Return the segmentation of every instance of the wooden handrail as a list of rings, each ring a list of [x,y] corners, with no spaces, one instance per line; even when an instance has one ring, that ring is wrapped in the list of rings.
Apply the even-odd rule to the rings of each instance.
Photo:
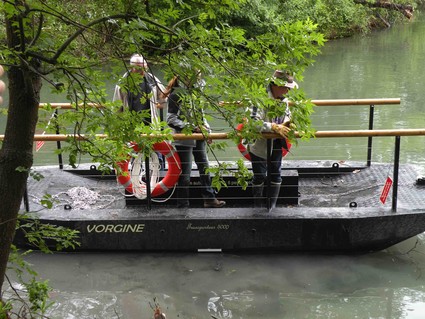
[[[61,109],[75,109],[75,105],[67,102],[59,102],[57,103],[41,103],[39,104],[39,108],[45,108],[49,106],[50,107],[54,109],[60,108]],[[93,103],[87,103],[87,106],[101,108],[103,108],[103,106],[99,104]],[[79,104],[82,105],[84,104]]]
[[[383,98],[381,99],[335,99],[329,100],[331,99],[319,100],[312,100],[311,102],[317,106],[340,106],[347,105],[345,106],[352,105],[393,105],[402,103],[400,98]]]
[[[368,99],[335,99],[313,100],[310,101],[317,106],[332,106],[365,105],[393,105],[402,103],[400,98],[372,98]],[[72,109],[76,107],[70,103],[40,103],[39,106],[41,108],[46,108],[49,104],[51,108]],[[87,106],[102,108],[102,106],[98,104],[92,103],[88,103]],[[290,103],[291,105],[294,103]]]
[[[399,136],[425,136],[425,128],[419,129],[377,130],[346,130],[324,131],[317,131],[315,134],[316,138],[328,138],[351,137],[375,137],[382,136],[380,137]],[[175,140],[200,140],[208,138],[216,140],[221,139],[229,139],[229,133],[210,133],[207,137],[200,133],[195,133],[190,135],[180,134],[176,134],[172,135]],[[78,140],[82,140],[86,139],[86,135],[82,134],[81,135],[51,134],[38,134],[34,135],[34,141],[65,141],[69,138],[74,138]],[[273,133],[263,133],[264,138],[275,138],[280,136]],[[97,134],[96,138],[106,138],[109,136],[105,134]],[[298,139],[300,136],[298,132],[295,132],[295,135]],[[4,140],[4,135],[0,135],[0,141]],[[162,135],[149,135],[149,137],[158,137]]]

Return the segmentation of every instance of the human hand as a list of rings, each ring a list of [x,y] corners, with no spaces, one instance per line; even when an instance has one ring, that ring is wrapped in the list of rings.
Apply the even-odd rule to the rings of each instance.
[[[202,133],[202,129],[199,127],[194,127],[192,131],[194,133]]]
[[[272,130],[280,135],[285,138],[289,137],[288,136],[289,131],[291,131],[292,130],[288,127],[284,125],[280,124],[272,123]]]
[[[207,127],[206,127],[203,125],[199,125],[195,127],[194,127],[192,131],[194,133],[207,133],[208,131]]]
[[[155,105],[157,109],[164,109],[165,107],[164,103],[160,103],[158,101]]]

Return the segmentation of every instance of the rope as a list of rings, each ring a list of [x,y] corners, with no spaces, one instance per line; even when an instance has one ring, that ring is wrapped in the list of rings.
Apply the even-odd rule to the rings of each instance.
[[[147,196],[147,191],[146,182],[142,179],[146,179],[146,170],[144,160],[144,153],[139,153],[133,162],[129,170],[132,186],[133,184],[133,190],[134,196],[140,199],[145,199]],[[159,174],[160,166],[159,159],[156,153],[152,152],[149,159],[150,173],[149,171],[150,179],[150,189],[153,190],[159,182]]]
[[[54,208],[66,204],[70,205],[72,209],[102,209],[107,207],[113,203],[116,200],[114,196],[110,195],[102,195],[85,187],[72,187],[68,191],[59,193],[51,196],[51,201],[56,204],[52,207]],[[37,204],[41,204],[41,199],[36,197],[37,196],[30,195]],[[102,201],[107,203],[95,206],[98,202],[102,202]],[[63,197],[66,196],[66,198]]]
[[[139,153],[138,155],[131,164],[129,170],[131,181],[133,188],[133,194],[128,196],[134,195],[136,198],[143,199],[147,199],[147,189],[145,179],[146,181],[146,176],[145,163],[143,153]],[[159,182],[159,173],[161,166],[158,156],[155,152],[152,152],[149,159],[150,174],[150,186],[151,192]],[[168,201],[173,195],[176,187],[175,184],[171,193],[167,198],[162,199],[157,199],[151,198],[151,201],[161,203]],[[171,149],[170,145],[169,147],[170,151]]]

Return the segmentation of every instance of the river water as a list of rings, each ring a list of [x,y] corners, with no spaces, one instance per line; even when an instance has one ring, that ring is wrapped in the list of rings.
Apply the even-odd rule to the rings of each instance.
[[[32,263],[43,279],[49,279],[53,289],[51,296],[56,303],[47,314],[52,318],[124,318],[129,319],[152,318],[152,305],[157,301],[169,319],[182,318],[241,318],[245,319],[272,318],[424,318],[425,311],[425,234],[415,237],[381,252],[359,255],[317,255],[294,253],[289,254],[155,253],[60,253],[46,256],[36,252],[26,258]],[[424,128],[425,122],[422,111],[425,94],[423,88],[423,58],[425,50],[425,19],[419,17],[415,22],[365,36],[329,42],[316,62],[305,74],[304,81],[300,83],[309,96],[315,99],[360,98],[402,98],[401,105],[377,107],[375,128]],[[366,141],[358,139],[330,140],[324,139],[310,142],[301,142],[287,160],[310,159],[364,160]],[[322,107],[314,115],[313,122],[318,130],[367,128],[368,107],[346,107],[339,109]],[[402,138],[402,161],[420,164],[425,168],[425,141],[423,137]],[[373,160],[392,161],[393,138],[374,139]]]

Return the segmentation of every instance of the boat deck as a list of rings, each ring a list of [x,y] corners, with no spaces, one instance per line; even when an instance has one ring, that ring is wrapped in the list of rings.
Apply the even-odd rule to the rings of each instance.
[[[285,163],[282,168],[283,182],[279,202],[286,211],[297,208],[344,207],[349,207],[355,203],[357,207],[386,209],[391,208],[392,191],[390,191],[385,205],[381,203],[380,196],[386,180],[388,176],[392,176],[393,170],[392,164],[372,164],[369,168],[357,163],[336,163],[325,161]],[[151,212],[146,211],[147,202],[125,194],[123,186],[118,184],[114,175],[103,175],[95,169],[83,165],[77,169],[67,169],[61,170],[54,166],[37,166],[33,170],[44,177],[41,181],[29,180],[28,191],[31,211],[39,211],[42,207],[39,200],[46,194],[50,194],[55,198],[54,209],[39,213],[46,214],[57,213],[57,210],[69,210],[70,219],[80,211],[109,209],[116,210],[140,210],[144,213],[151,215],[165,207],[169,210],[175,206],[175,195],[166,201],[171,194],[169,192],[160,197],[151,199]],[[418,166],[405,164],[400,166],[397,199],[397,208],[424,209],[425,185],[418,184]],[[223,187],[217,195],[218,198],[226,200],[233,211],[238,207],[252,207],[251,189],[242,190],[229,176],[227,188]],[[195,169],[191,187],[191,208],[198,210],[202,205],[197,174]],[[76,194],[80,195],[75,200],[71,197]]]
[[[266,208],[253,208],[250,189],[244,190],[233,184],[220,190],[218,197],[229,203],[224,208],[208,209],[202,207],[196,173],[191,184],[193,197],[190,209],[176,209],[174,196],[167,202],[152,202],[148,210],[147,201],[125,196],[123,186],[118,184],[114,176],[101,176],[97,170],[85,166],[71,172],[51,166],[35,167],[35,171],[45,177],[40,181],[30,180],[28,184],[29,208],[43,221],[75,228],[81,232],[82,249],[111,250],[188,250],[205,249],[236,250],[268,249],[272,250],[357,251],[382,249],[425,231],[425,187],[418,178],[419,168],[413,165],[401,165],[399,169],[397,203],[397,211],[392,210],[392,191],[390,191],[385,205],[380,202],[381,193],[387,177],[393,173],[393,164],[373,164],[369,167],[356,163],[335,163],[328,161],[300,162],[286,162],[282,168],[283,182],[278,207],[270,211]],[[54,208],[46,209],[40,205],[40,200],[47,193],[54,198]]]

